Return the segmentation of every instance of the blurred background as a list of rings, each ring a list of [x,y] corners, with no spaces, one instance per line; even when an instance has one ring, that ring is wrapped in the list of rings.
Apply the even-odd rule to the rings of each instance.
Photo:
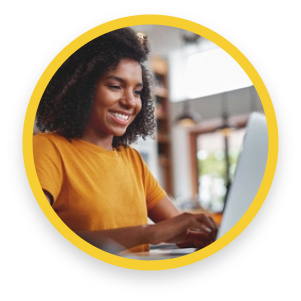
[[[236,61],[222,49],[212,42],[194,33],[173,27],[156,25],[143,25],[132,27],[135,31],[147,34],[151,47],[151,55],[147,65],[148,69],[152,71],[155,81],[155,91],[157,132],[154,139],[140,140],[132,146],[139,151],[153,174],[177,206],[185,210],[202,210],[218,214],[222,213],[228,190],[231,184],[242,145],[246,124],[250,113],[255,111],[264,113],[260,99],[250,79]],[[35,127],[34,133],[38,132]]]

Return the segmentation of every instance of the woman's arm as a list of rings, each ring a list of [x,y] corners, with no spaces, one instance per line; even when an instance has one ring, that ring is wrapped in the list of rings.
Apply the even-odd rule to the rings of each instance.
[[[151,239],[152,234],[150,230],[148,225],[143,225],[139,226],[127,227],[122,228],[106,230],[92,231],[74,231],[77,235],[91,244],[103,250],[108,251],[114,250],[114,253],[117,253],[123,250],[132,248],[133,247],[144,244],[148,244]],[[53,197],[48,191],[44,190],[44,193],[51,206],[53,202]]]
[[[183,213],[155,224],[127,227],[114,229],[95,231],[75,231],[75,233],[88,242],[97,247],[106,251],[111,245],[112,241],[118,244],[119,247],[116,253],[125,249],[129,249],[142,244],[151,244],[155,245],[166,242],[178,244],[185,242],[189,242],[191,247],[201,248],[215,241],[216,233],[214,225],[205,214],[199,214]]]
[[[189,247],[202,248],[215,241],[218,227],[213,218],[204,214],[197,214],[181,213],[179,209],[173,203],[167,195],[153,208],[149,210],[148,215],[155,223],[159,223],[158,228],[167,227],[176,227],[173,222],[187,221],[190,226],[184,227],[184,233],[180,225],[177,233],[176,228],[173,229],[177,234],[169,240],[164,242],[171,242],[175,243],[180,247]],[[173,219],[177,216],[182,216],[177,219]],[[170,220],[164,223],[159,222]],[[192,220],[196,219],[197,223]]]
[[[127,227],[114,229],[94,231],[75,231],[75,233],[88,242],[97,247],[109,252],[113,243],[117,246],[116,253],[126,249],[129,249],[139,245],[148,244],[154,244],[154,245],[165,242],[176,243],[180,243],[186,241],[193,241],[195,247],[200,248],[214,241],[216,234],[216,225],[204,214],[196,214],[184,213],[180,214],[178,210],[168,198],[164,198],[149,212],[149,216],[154,220],[155,224]],[[51,199],[48,193],[45,193],[45,196],[51,205]]]
[[[152,221],[156,223],[164,220],[172,218],[182,213],[180,211],[173,203],[168,196],[166,196],[153,207],[152,209],[148,210],[148,216]]]

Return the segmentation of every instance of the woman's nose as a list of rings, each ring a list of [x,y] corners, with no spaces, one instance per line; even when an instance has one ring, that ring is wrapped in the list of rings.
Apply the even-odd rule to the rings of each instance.
[[[137,103],[134,95],[132,91],[128,91],[126,90],[125,89],[124,94],[122,98],[122,104],[128,107],[135,107]]]

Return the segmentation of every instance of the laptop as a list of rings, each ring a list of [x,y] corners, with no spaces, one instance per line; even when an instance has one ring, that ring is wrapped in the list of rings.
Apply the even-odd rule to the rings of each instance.
[[[261,184],[266,166],[268,151],[268,132],[266,119],[264,114],[258,113],[256,112],[251,114],[248,120],[246,131],[239,158],[236,169],[234,178],[227,196],[226,204],[224,209],[223,216],[217,235],[217,239],[219,238],[229,231],[243,216],[253,201]],[[197,249],[191,248],[183,249],[175,248],[168,244],[163,244],[158,246],[151,246],[151,250],[142,254],[132,254],[126,257],[135,259],[146,260],[157,260],[173,258],[189,254],[195,251]]]

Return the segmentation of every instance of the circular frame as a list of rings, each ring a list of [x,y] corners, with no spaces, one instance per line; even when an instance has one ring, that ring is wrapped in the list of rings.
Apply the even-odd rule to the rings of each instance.
[[[53,60],[46,69],[40,78],[32,94],[27,110],[24,123],[23,136],[23,150],[24,162],[27,175],[31,188],[38,203],[44,213],[56,229],[67,239],[78,248],[90,255],[100,260],[120,267],[141,270],[160,270],[176,268],[187,265],[201,260],[219,251],[237,237],[249,224],[255,216],[261,207],[267,195],[273,180],[277,164],[278,148],[278,133],[277,122],[273,105],[267,90],[262,80],[256,70],[248,60],[237,48],[224,38],[210,29],[196,23],[183,19],[175,17],[159,15],[137,15],[123,18],[111,21],[98,26],[81,35],[64,48]],[[261,100],[267,121],[269,142],[269,148],[266,169],[262,182],[257,194],[250,207],[236,225],[223,236],[213,243],[203,249],[188,255],[172,259],[158,260],[139,260],[126,258],[108,253],[93,246],[82,239],[71,230],[65,224],[58,216],[51,207],[46,199],[39,182],[34,165],[32,140],[35,117],[39,102],[45,89],[53,75],[66,59],[79,48],[96,37],[122,27],[134,26],[137,25],[162,25],[175,27],[190,31],[202,36],[218,45],[236,60],[250,78]]]

